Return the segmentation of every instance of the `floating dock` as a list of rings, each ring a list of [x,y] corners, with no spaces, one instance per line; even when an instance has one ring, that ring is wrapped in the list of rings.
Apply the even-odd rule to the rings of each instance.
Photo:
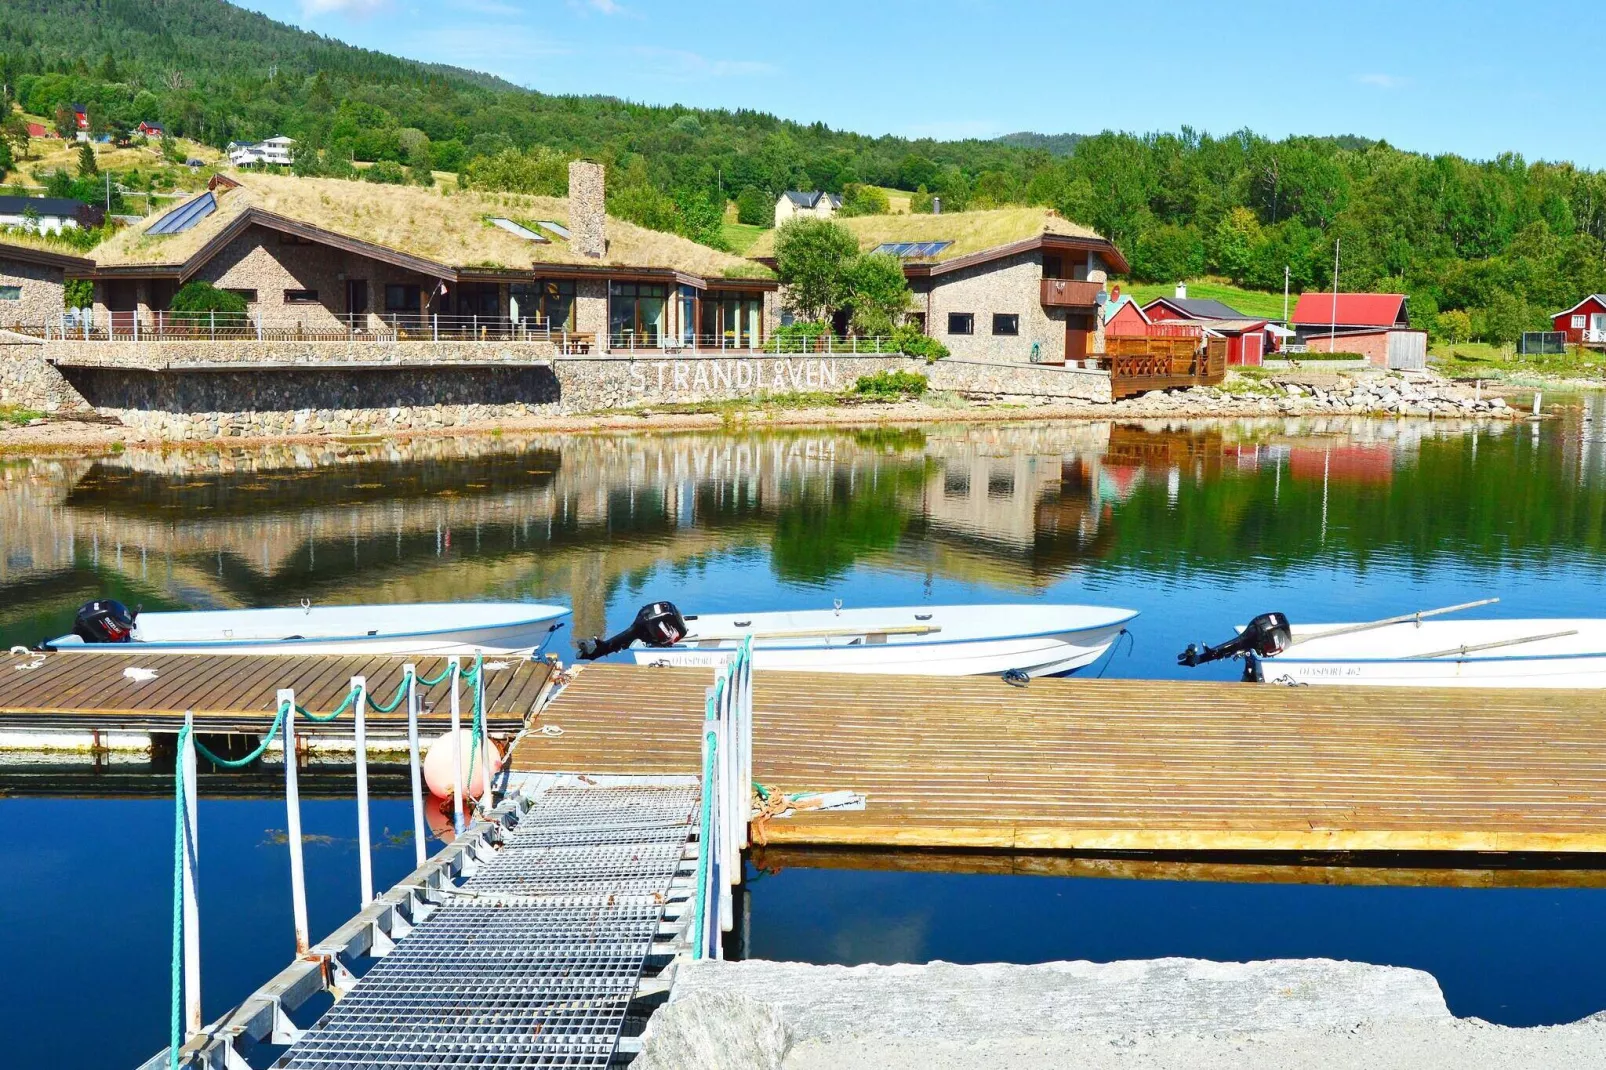
[[[404,664],[413,663],[424,680],[441,674],[447,659],[433,656],[247,655],[154,655],[133,651],[127,654],[61,652],[46,654],[13,652],[0,661],[0,729],[36,732],[176,732],[192,710],[198,732],[263,734],[273,721],[279,689],[294,689],[299,704],[314,711],[333,709],[348,695],[352,677],[365,676],[370,694],[387,700],[402,681]],[[487,729],[498,733],[519,731],[535,706],[552,670],[548,663],[509,656],[485,661]],[[420,683],[421,725],[445,725],[451,685],[445,681],[427,689]],[[406,709],[400,707],[388,714],[373,709],[367,714],[371,731],[382,734],[405,733]],[[323,725],[308,720],[299,732],[351,735],[350,718]],[[474,659],[462,658],[466,670]]]
[[[1261,852],[1606,852],[1606,696],[1596,691],[1290,687],[1183,681],[1040,679],[1021,689],[995,679],[758,672],[754,674],[754,778],[786,792],[850,789],[868,796],[863,811],[806,812],[765,822],[753,835],[756,843],[872,848],[905,847],[1008,851]],[[698,768],[696,729],[702,718],[709,670],[587,665],[540,709],[536,726],[515,748],[513,768],[639,775],[684,772]]]

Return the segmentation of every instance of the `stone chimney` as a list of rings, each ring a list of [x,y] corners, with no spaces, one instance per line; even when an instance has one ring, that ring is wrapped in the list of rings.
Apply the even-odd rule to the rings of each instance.
[[[932,197],[932,214],[938,215],[942,214],[942,202],[941,197]]]
[[[583,256],[600,259],[605,255],[607,246],[605,206],[604,167],[600,164],[576,159],[569,164],[569,214],[570,246]]]
[[[1178,283],[1175,288],[1175,299],[1182,300],[1187,299],[1187,287],[1185,283]]]

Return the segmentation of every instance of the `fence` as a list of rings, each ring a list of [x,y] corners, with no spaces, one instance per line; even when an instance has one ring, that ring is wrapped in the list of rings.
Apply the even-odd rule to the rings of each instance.
[[[1565,355],[1567,338],[1565,332],[1522,332],[1518,353],[1524,356],[1537,355]]]
[[[145,342],[176,341],[215,341],[414,342],[421,341],[550,342],[562,352],[589,352],[594,344],[594,334],[568,331],[543,320],[486,317],[404,314],[371,315],[366,313],[323,316],[324,326],[269,326],[260,314],[152,312],[148,314],[112,311],[101,316],[65,314],[57,320],[11,328],[15,332],[50,340]]]
[[[1226,339],[1208,339],[1201,348],[1197,339],[1132,336],[1106,339],[1107,350],[1103,362],[1110,375],[1112,396],[1117,399],[1154,390],[1221,383],[1226,376]]]
[[[461,750],[461,693],[465,680],[472,691],[470,769],[478,762],[484,788],[477,805],[487,812],[492,805],[495,773],[484,713],[483,659],[476,655],[473,668],[464,673],[460,657],[452,656],[438,677],[420,680],[413,664],[406,664],[398,691],[383,703],[372,699],[363,676],[352,677],[346,699],[329,714],[312,713],[297,704],[294,689],[278,690],[276,718],[258,748],[238,759],[224,759],[214,754],[196,739],[192,716],[188,713],[178,738],[175,783],[175,856],[171,1038],[165,1064],[172,1070],[187,1063],[181,1049],[202,1031],[198,894],[198,843],[196,769],[198,754],[222,768],[240,768],[258,761],[282,733],[293,920],[297,957],[306,957],[312,947],[307,913],[295,729],[296,717],[327,723],[352,710],[354,731],[360,899],[364,910],[374,901],[367,773],[366,721],[368,706],[387,713],[406,700],[415,848],[420,867],[427,861],[427,841],[418,735],[419,683],[427,687],[449,680],[454,773],[452,803],[454,830],[463,833],[463,766]]]
[[[742,852],[748,845],[752,792],[752,726],[753,716],[751,639],[746,639],[707,692],[702,752],[702,813],[693,952],[695,958],[723,958],[721,935],[734,927],[733,887],[742,881]]]

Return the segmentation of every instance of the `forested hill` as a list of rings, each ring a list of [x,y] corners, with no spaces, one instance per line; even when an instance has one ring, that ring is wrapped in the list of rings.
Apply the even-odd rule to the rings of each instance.
[[[1112,237],[1127,251],[1138,279],[1168,281],[1211,273],[1257,289],[1281,291],[1286,268],[1293,289],[1329,285],[1335,244],[1341,243],[1344,287],[1408,291],[1416,317],[1445,337],[1506,341],[1589,292],[1606,292],[1606,175],[1563,164],[1532,163],[1510,155],[1487,161],[1409,153],[1359,135],[1268,140],[1246,131],[1215,137],[1186,129],[1174,134],[1011,135],[995,140],[938,141],[866,136],[746,110],[703,110],[529,92],[487,75],[400,59],[311,34],[216,0],[5,0],[0,5],[0,84],[26,112],[53,120],[67,103],[87,104],[97,129],[115,132],[156,117],[173,133],[213,144],[285,134],[298,139],[298,171],[352,175],[350,161],[396,161],[362,173],[374,179],[433,181],[433,172],[457,172],[471,185],[561,194],[568,159],[580,154],[609,163],[609,210],[638,222],[718,244],[725,201],[744,191],[757,219],[784,188],[842,190],[855,183],[937,193],[949,209],[1019,203],[1047,205]]]

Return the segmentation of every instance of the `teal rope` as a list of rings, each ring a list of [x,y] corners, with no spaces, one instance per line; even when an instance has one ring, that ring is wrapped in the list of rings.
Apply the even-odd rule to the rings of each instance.
[[[357,696],[357,689],[353,688],[348,693],[346,697],[336,709],[328,714],[316,714],[298,705],[295,708],[298,713],[316,722],[326,722],[334,720],[351,707]]]
[[[695,958],[699,960],[705,958],[707,911],[707,868],[713,847],[712,822],[712,808],[713,798],[710,789],[717,752],[717,733],[707,732],[705,736],[708,746],[708,756],[704,763],[701,819],[700,846],[697,871],[697,899],[699,906],[697,913],[697,932],[698,936]]]
[[[403,678],[399,683],[395,694],[388,704],[378,702],[370,692],[369,699],[370,708],[381,713],[389,713],[394,711],[404,699],[407,691],[408,677],[404,674]]]
[[[183,1029],[182,984],[183,930],[182,901],[182,888],[184,859],[185,807],[183,754],[192,729],[187,724],[179,731],[176,755],[174,797],[175,805],[174,870],[172,905],[171,1016],[168,1067],[172,1070],[178,1070]]]
[[[439,675],[433,678],[419,678],[419,683],[426,687],[431,687],[439,684],[443,682],[449,677],[451,669],[450,661],[448,662]]]
[[[215,765],[226,768],[240,768],[250,765],[264,755],[281,730],[289,703],[285,702],[280,704],[278,711],[268,733],[257,748],[247,755],[239,759],[225,759],[215,754],[197,739],[195,741],[196,750]]]

